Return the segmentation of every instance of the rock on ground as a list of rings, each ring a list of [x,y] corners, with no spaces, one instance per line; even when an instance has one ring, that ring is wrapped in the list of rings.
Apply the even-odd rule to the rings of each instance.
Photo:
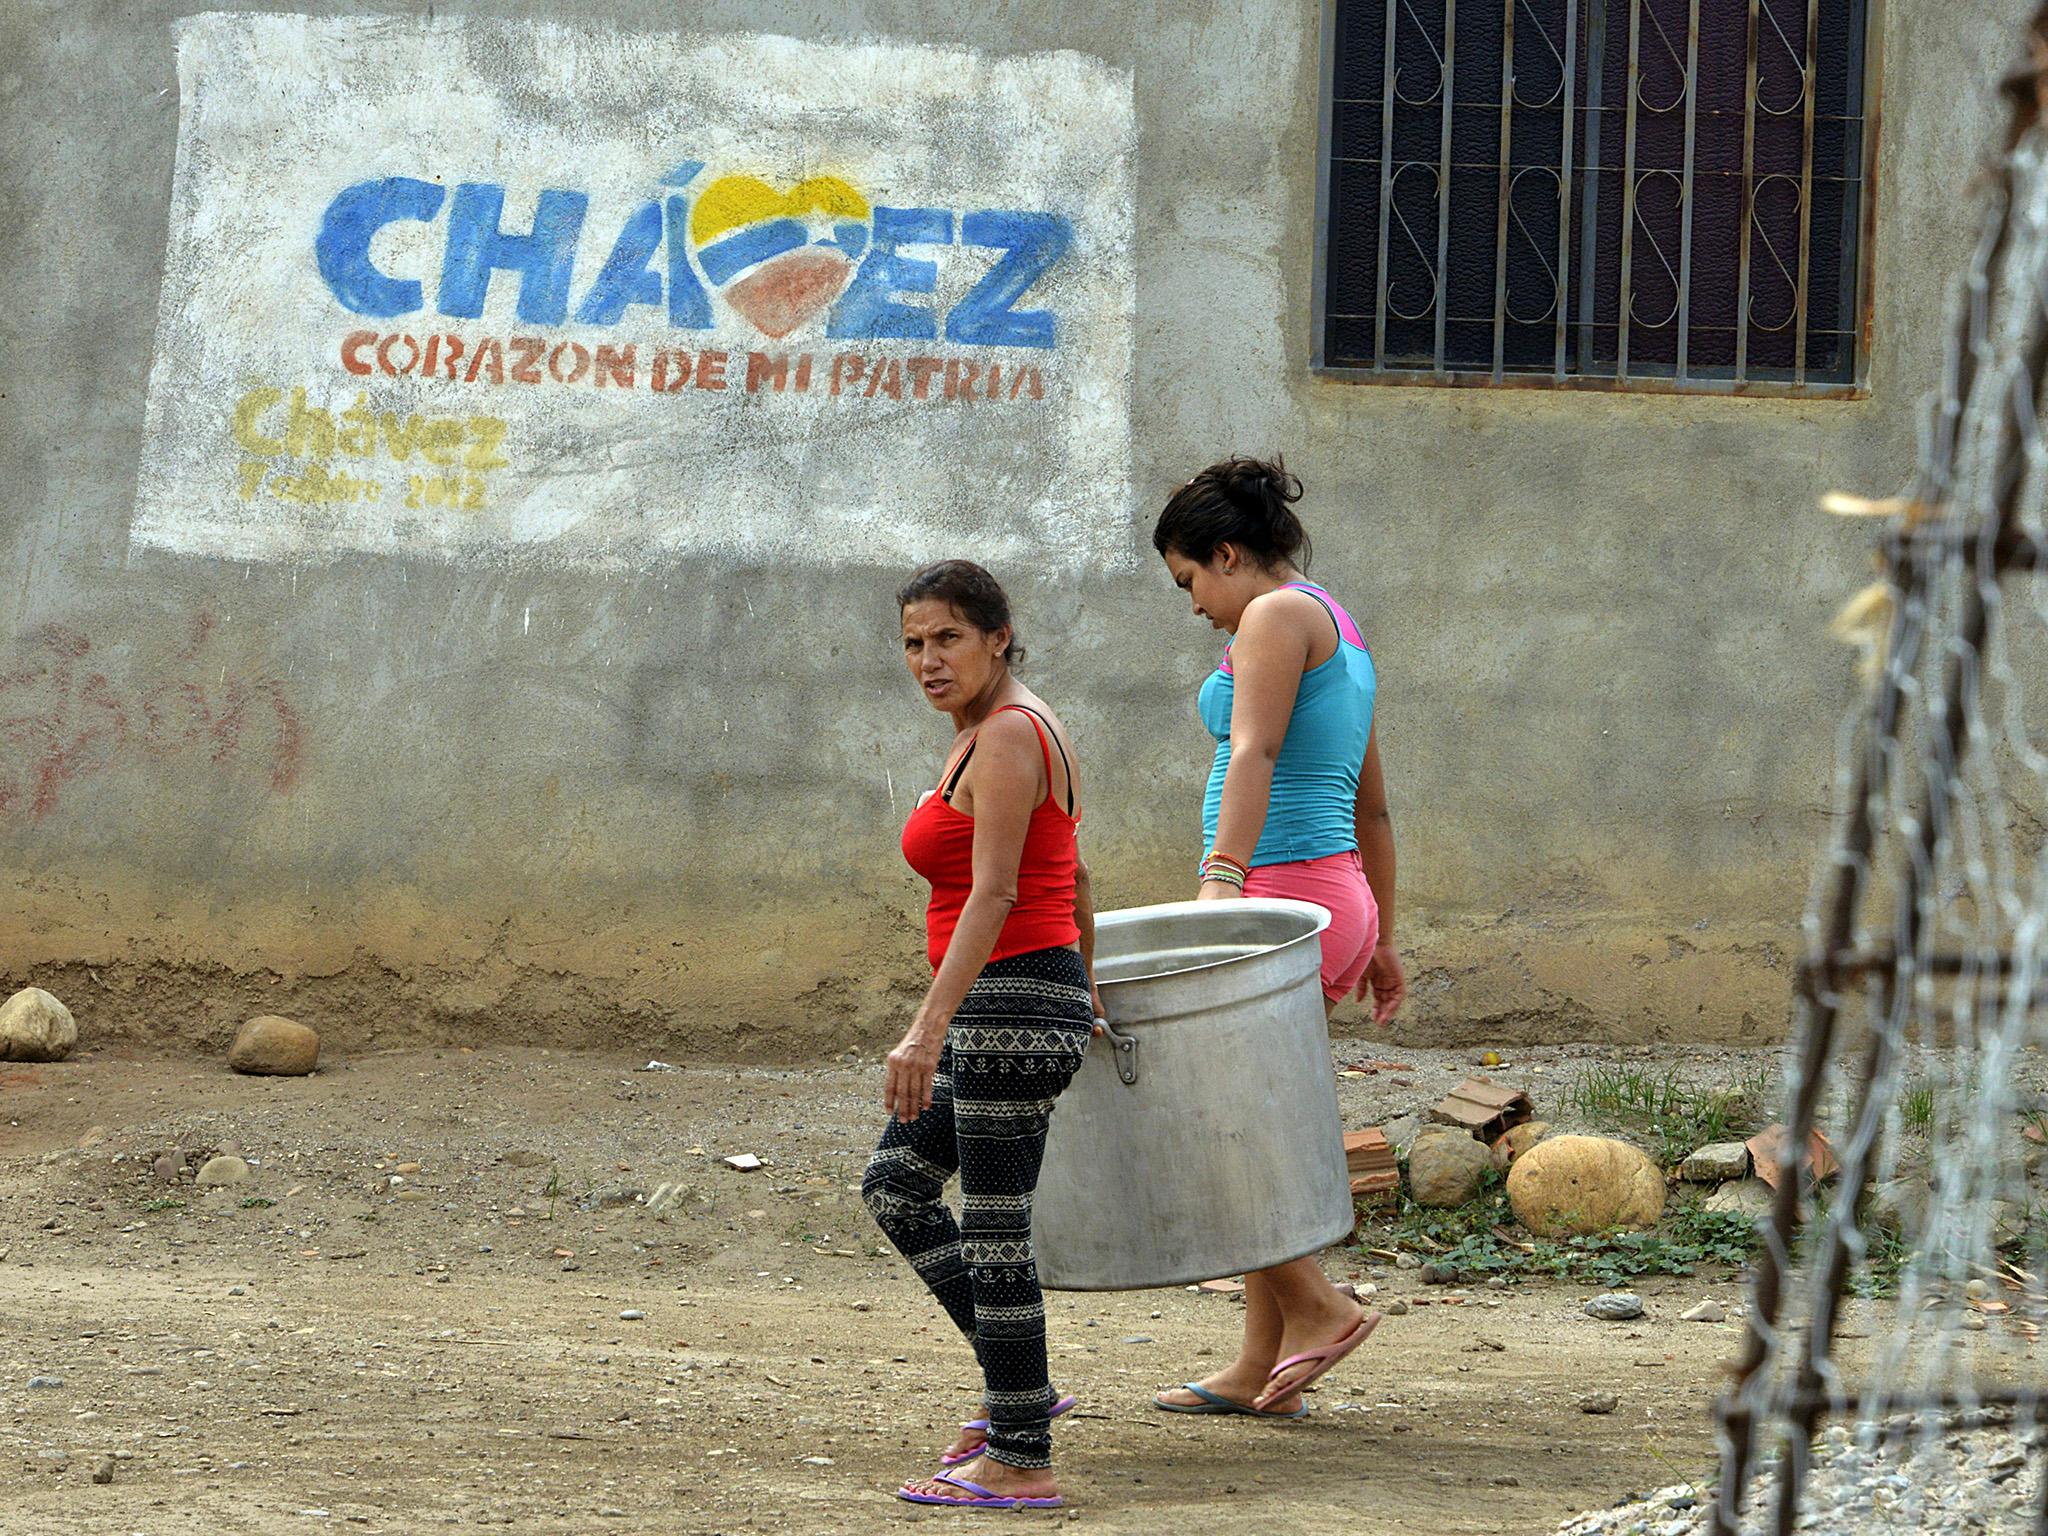
[[[0,1008],[0,1060],[48,1062],[64,1060],[76,1045],[78,1034],[76,1023],[68,1008],[55,996],[39,988],[29,987],[14,993]]]
[[[1399,1157],[1405,1158],[1422,1127],[1420,1116],[1410,1113],[1387,1121],[1381,1128],[1389,1143]]]
[[[1709,1212],[1738,1214],[1761,1221],[1769,1216],[1775,1196],[1771,1187],[1760,1178],[1750,1177],[1723,1184],[1703,1202],[1703,1208]]]
[[[1442,1208],[1464,1205],[1478,1193],[1482,1179],[1493,1163],[1488,1149],[1463,1131],[1431,1127],[1418,1133],[1409,1153],[1408,1172],[1411,1199],[1418,1205]]]
[[[305,1075],[313,1071],[318,1059],[320,1044],[319,1035],[309,1027],[279,1016],[259,1016],[248,1021],[241,1027],[228,1053],[229,1064],[235,1071],[258,1075]]]
[[[1743,1142],[1725,1142],[1701,1146],[1682,1161],[1678,1176],[1687,1182],[1718,1183],[1745,1177],[1750,1171],[1751,1159],[1748,1147]]]
[[[1517,1158],[1551,1133],[1552,1128],[1549,1122],[1532,1120],[1511,1128],[1491,1143],[1491,1155],[1494,1166],[1504,1170]]]
[[[197,1185],[202,1188],[240,1185],[248,1182],[253,1174],[250,1166],[239,1157],[222,1155],[212,1158],[199,1170],[196,1181]]]
[[[1878,1185],[1867,1197],[1863,1214],[1865,1220],[1876,1230],[1895,1235],[1920,1231],[1924,1226],[1929,1205],[1933,1198],[1932,1186],[1926,1178],[1907,1174]]]
[[[1518,1221],[1541,1236],[1584,1235],[1617,1227],[1646,1228],[1654,1225],[1664,1211],[1665,1187],[1661,1168],[1642,1150],[1610,1138],[1570,1135],[1548,1138],[1517,1158],[1510,1168],[1506,1189]]]
[[[1583,1310],[1587,1316],[1603,1321],[1629,1321],[1643,1316],[1645,1309],[1640,1297],[1631,1292],[1610,1292],[1592,1298],[1584,1304]]]

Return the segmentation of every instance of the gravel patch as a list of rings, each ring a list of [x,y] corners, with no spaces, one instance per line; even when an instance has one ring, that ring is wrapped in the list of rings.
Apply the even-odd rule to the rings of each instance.
[[[1932,1435],[1917,1427],[1895,1423],[1896,1436],[1883,1440],[1874,1426],[1832,1426],[1815,1440],[1797,1531],[1825,1536],[2027,1536],[2032,1531],[2048,1432],[2021,1433],[2008,1423],[1985,1423],[1981,1414],[1974,1423],[1954,1423]],[[1609,1509],[1576,1516],[1559,1526],[1557,1536],[1697,1536],[1708,1529],[1712,1488],[1677,1483]],[[1769,1507],[1777,1488],[1774,1452],[1752,1483],[1742,1526],[1745,1535],[1775,1530]]]

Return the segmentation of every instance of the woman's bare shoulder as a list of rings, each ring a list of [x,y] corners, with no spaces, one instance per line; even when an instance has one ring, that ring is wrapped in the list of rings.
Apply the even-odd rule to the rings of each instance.
[[[1248,638],[1254,642],[1283,643],[1299,640],[1305,644],[1313,643],[1329,625],[1328,611],[1313,596],[1297,589],[1280,588],[1253,598],[1243,611],[1233,643],[1241,646]]]
[[[1034,712],[1057,727],[1064,733],[1066,728],[1063,720],[1057,711],[1043,698],[1027,690],[1020,690],[1021,696],[1015,702],[1021,706]]]
[[[1029,717],[1016,708],[1004,707],[992,712],[976,732],[980,740],[997,745],[1006,750],[1018,749],[1028,744],[1036,751],[1037,731]]]

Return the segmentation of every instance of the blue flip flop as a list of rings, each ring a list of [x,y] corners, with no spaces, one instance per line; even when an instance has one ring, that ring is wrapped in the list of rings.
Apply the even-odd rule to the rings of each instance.
[[[1292,1413],[1261,1409],[1225,1398],[1193,1382],[1188,1382],[1183,1388],[1204,1401],[1195,1405],[1184,1405],[1166,1402],[1161,1396],[1154,1396],[1153,1405],[1163,1411],[1196,1415],[1235,1415],[1266,1419],[1298,1420],[1307,1416],[1308,1410],[1306,1403]]]

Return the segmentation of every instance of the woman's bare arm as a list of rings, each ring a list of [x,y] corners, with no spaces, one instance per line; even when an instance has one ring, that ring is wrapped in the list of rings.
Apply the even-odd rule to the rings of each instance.
[[[1405,971],[1394,943],[1396,859],[1394,841],[1377,747],[1376,725],[1370,730],[1355,810],[1355,827],[1362,865],[1379,910],[1379,937],[1355,995],[1370,1000],[1375,1021],[1383,1026],[1391,1022],[1405,998]]]
[[[972,887],[939,969],[904,1038],[888,1059],[887,1107],[898,1119],[914,1120],[931,1102],[933,1072],[954,1014],[989,958],[1016,899],[1023,848],[1029,822],[1040,796],[1044,772],[1035,730],[1011,711],[992,715],[980,728],[975,746]]]
[[[1095,909],[1090,872],[1085,862],[1080,860],[1077,852],[1074,912],[1084,970],[1089,979],[1092,1009],[1097,1017],[1103,1016],[1100,994],[1094,978],[1095,926]]]
[[[1375,728],[1370,734],[1361,773],[1355,810],[1355,831],[1364,871],[1378,907],[1380,943],[1391,945],[1394,932],[1396,867],[1395,845],[1377,748]]]

